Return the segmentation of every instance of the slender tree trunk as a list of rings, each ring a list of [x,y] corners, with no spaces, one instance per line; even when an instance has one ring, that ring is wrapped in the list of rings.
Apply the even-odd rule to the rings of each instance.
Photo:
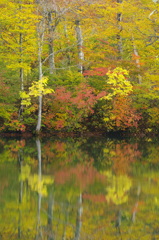
[[[19,64],[22,64],[23,62],[23,35],[21,32],[19,35],[19,47],[20,57]],[[20,83],[20,90],[23,91],[24,91],[24,70],[21,66],[19,71]],[[21,104],[19,111],[19,119],[22,120],[22,116],[21,116],[23,112],[24,108],[23,110],[23,105]],[[19,10],[22,10],[22,3],[23,2],[19,1]],[[20,27],[20,30],[22,30],[22,27]]]
[[[20,83],[20,89],[22,93],[24,90],[24,70],[21,66],[19,71]],[[24,61],[22,59],[23,51],[22,47],[23,41],[23,37],[22,33],[20,33],[19,38],[19,47],[20,45],[19,49],[20,53],[20,58],[19,62],[20,64]],[[22,116],[21,116],[23,112],[24,108],[23,110],[23,106],[21,103],[19,111],[19,119],[22,120]]]
[[[117,13],[117,19],[118,29],[119,31],[117,35],[118,46],[118,50],[119,54],[118,59],[122,59],[123,55],[123,46],[121,34],[122,30],[121,22],[122,20],[122,14],[121,13]],[[116,2],[121,4],[122,2],[122,0],[116,0],[118,1]]]
[[[38,117],[36,129],[36,133],[39,134],[41,129],[41,125],[42,115],[42,101],[43,97],[41,94],[38,98]]]
[[[41,125],[42,113],[42,101],[43,97],[41,92],[39,93],[38,102],[38,117],[36,129],[36,133],[39,134],[41,129]],[[42,67],[41,52],[41,48],[40,46],[39,52],[38,56],[39,54],[39,80],[41,80],[43,75],[42,72]]]
[[[21,32],[19,38],[20,52],[20,61],[19,62],[20,64],[23,63],[23,59],[22,61],[23,55],[23,51],[22,47],[23,43],[23,35]],[[24,70],[21,66],[20,69],[20,80],[21,88],[20,86],[22,92],[23,90],[24,92]]]
[[[48,38],[49,42],[49,64],[50,74],[53,74],[55,71],[55,63],[54,48],[54,30],[55,30],[53,26],[52,25],[52,13],[50,12],[48,12],[48,22],[49,36],[49,40]]]
[[[38,46],[38,56],[39,72],[39,80],[41,80],[43,76],[42,65],[42,50],[43,46],[44,30],[44,23],[42,19],[41,23],[40,23],[37,32],[38,30],[38,41],[39,39]],[[36,133],[39,134],[41,129],[42,112],[42,101],[43,99],[42,92],[39,92],[38,103],[38,117],[36,129]]]
[[[23,63],[23,36],[22,32],[20,32],[19,37],[19,46],[20,58],[19,62],[20,64]],[[20,77],[21,91],[24,91],[24,70],[21,66],[20,68]],[[19,9],[21,12],[22,8],[22,1],[17,2],[19,3]],[[22,27],[18,27],[21,28],[18,30],[22,31]]]
[[[134,42],[134,37],[132,37],[133,45],[133,50],[134,52],[136,65],[140,73],[140,59],[137,48]],[[138,83],[141,84],[142,82],[142,78],[139,72],[138,77]]]
[[[75,27],[77,42],[78,51],[79,65],[79,70],[82,74],[83,72],[83,65],[84,57],[83,46],[83,42],[82,31],[80,26],[80,22],[81,21],[77,20],[75,22]]]

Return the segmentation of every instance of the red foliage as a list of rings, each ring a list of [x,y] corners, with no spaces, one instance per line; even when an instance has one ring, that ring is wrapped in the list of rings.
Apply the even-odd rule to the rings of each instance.
[[[96,195],[88,194],[84,193],[83,195],[83,199],[87,199],[93,201],[91,202],[99,203],[106,202],[106,198],[105,195],[100,194]]]
[[[125,144],[121,143],[123,144],[117,144],[116,147],[115,151],[115,155],[112,159],[114,164],[113,163],[113,168],[116,174],[127,174],[129,172],[130,168],[130,164],[140,157],[142,155],[140,151],[138,149],[138,145],[137,143],[133,144]]]
[[[87,118],[89,115],[94,113],[94,112],[93,108],[98,99],[105,95],[106,94],[104,91],[98,94],[95,94],[95,90],[93,88],[86,84],[81,84],[74,89],[74,93],[68,90],[64,87],[58,87],[55,92],[52,96],[53,96],[52,102],[47,103],[50,105],[50,106],[44,119],[44,123],[48,128],[52,128],[52,127],[58,130],[68,127],[69,129],[74,130],[80,127],[80,124],[83,119],[83,118]]]
[[[89,164],[87,165],[77,164],[76,167],[69,168],[65,168],[55,173],[54,177],[55,181],[55,183],[60,184],[64,184],[69,181],[73,179],[75,180],[75,184],[81,188],[82,190],[86,188],[88,186],[94,183],[96,180],[103,181],[105,180],[105,177],[99,173],[98,172],[93,166]]]
[[[86,76],[105,76],[106,74],[109,70],[110,69],[103,67],[99,67],[101,68],[95,68],[92,70],[90,70],[84,71],[83,75]]]

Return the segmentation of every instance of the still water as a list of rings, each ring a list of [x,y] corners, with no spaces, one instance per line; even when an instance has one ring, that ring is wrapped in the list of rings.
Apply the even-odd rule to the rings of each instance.
[[[129,139],[119,139],[101,138],[77,138],[27,139],[18,139],[0,138],[0,239],[7,240],[13,240],[17,239],[26,240],[108,240],[154,240],[159,239],[159,142],[150,139],[137,141]]]

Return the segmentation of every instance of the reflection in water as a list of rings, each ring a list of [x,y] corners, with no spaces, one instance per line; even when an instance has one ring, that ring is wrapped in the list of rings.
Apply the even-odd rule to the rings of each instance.
[[[117,227],[117,232],[120,237],[121,235],[121,229],[120,231],[121,225],[122,213],[120,209],[117,214],[115,225],[116,229]],[[122,239],[122,238],[121,237],[121,239]]]
[[[38,202],[37,219],[37,231],[35,240],[36,239],[43,239],[42,232],[41,215],[41,209],[42,193],[42,188],[41,190],[42,186],[41,184],[42,182],[42,167],[41,150],[41,144],[39,139],[36,139],[36,143],[38,156],[38,182],[37,184],[39,185],[38,194]]]
[[[78,209],[77,214],[76,225],[75,236],[74,240],[79,240],[80,238],[80,234],[82,223],[82,218],[81,220],[82,216],[83,209],[82,204],[82,195],[80,192],[78,203]]]
[[[159,166],[158,155],[159,148],[158,143],[146,143],[128,142],[124,140],[96,139],[83,138],[79,139],[68,138],[60,140],[54,139],[47,141],[38,139],[34,140],[27,140],[1,139],[0,166],[0,235],[2,239],[45,240],[57,240],[114,239],[159,239],[159,234],[158,230],[159,228],[158,218],[159,210]]]
[[[18,160],[20,172],[21,175],[21,171],[23,162],[23,151],[21,148],[18,152]],[[19,193],[19,206],[20,206],[22,202],[23,192],[23,182],[24,181],[20,180]],[[21,208],[19,208],[19,214],[18,229],[18,237],[20,240],[21,236],[21,221],[22,215]]]
[[[51,193],[48,199],[48,212],[47,210],[48,219],[47,223],[48,223],[47,233],[48,237],[47,240],[53,240],[54,238],[53,229],[52,231],[53,225],[52,227],[53,217],[53,197],[52,193]]]
[[[140,183],[137,187],[137,199],[133,208],[132,215],[132,221],[134,224],[136,217],[136,216],[138,209],[139,205],[140,201],[139,203],[139,197],[141,192],[141,188]]]

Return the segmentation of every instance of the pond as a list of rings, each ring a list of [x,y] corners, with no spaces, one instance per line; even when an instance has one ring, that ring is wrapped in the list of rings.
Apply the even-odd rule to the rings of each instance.
[[[40,239],[45,240],[84,240],[89,239],[94,240],[98,239],[103,240],[115,239],[124,240],[152,240],[159,239],[159,142],[152,139],[141,140],[127,139],[116,139],[101,137],[96,137],[86,138],[65,138],[35,139],[22,139],[0,138],[0,239],[7,239],[13,240],[17,239],[26,240]]]

